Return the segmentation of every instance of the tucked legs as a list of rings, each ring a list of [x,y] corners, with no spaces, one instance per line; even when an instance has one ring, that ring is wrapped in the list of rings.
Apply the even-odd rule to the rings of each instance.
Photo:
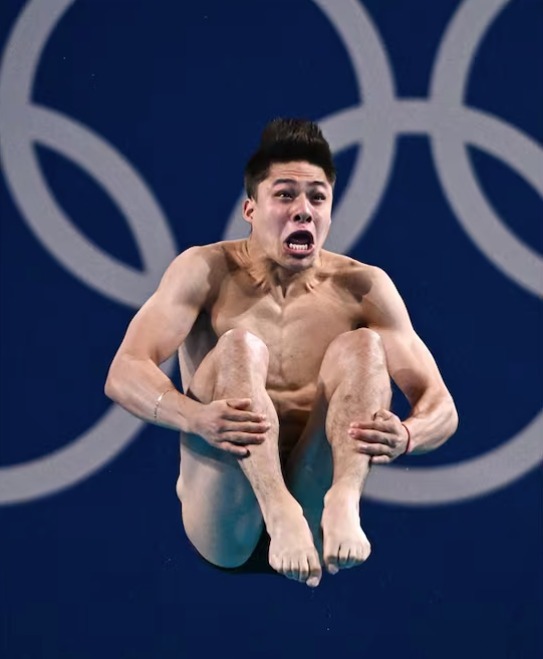
[[[267,347],[256,336],[241,330],[232,330],[222,336],[214,350],[203,360],[190,385],[190,392],[203,403],[230,398],[251,398],[251,410],[266,414],[271,425],[262,444],[249,446],[249,456],[239,459],[211,447],[200,437],[186,436],[182,440],[181,471],[178,490],[181,499],[185,529],[190,540],[204,557],[211,562],[226,567],[241,565],[252,553],[261,532],[263,519],[271,539],[269,559],[273,568],[288,577],[316,585],[320,579],[321,569],[310,531],[300,505],[287,489],[281,471],[278,448],[278,421],[276,412],[265,388],[268,363]]]
[[[279,459],[277,414],[265,388],[268,364],[268,349],[258,338],[247,332],[236,330],[226,333],[203,361],[188,390],[202,403],[231,398],[251,398],[251,410],[266,414],[270,425],[263,444],[249,446],[250,456],[238,458],[212,447],[199,437],[185,436],[182,442],[181,471],[178,487],[187,535],[201,554],[212,563],[225,567],[238,566],[245,562],[257,544],[264,522],[271,539],[269,558],[272,567],[289,578],[317,585],[322,575],[317,547],[330,574],[360,564],[370,555],[370,545],[360,525],[360,498],[370,466],[370,458],[357,450],[357,442],[349,434],[350,423],[371,421],[376,412],[390,406],[391,392],[384,351],[378,334],[368,329],[359,329],[339,336],[329,346],[320,369],[317,397],[307,426],[286,467],[286,486]]]
[[[370,421],[377,410],[389,407],[391,398],[390,382],[380,338],[377,333],[366,329],[360,329],[338,336],[328,348],[321,367],[319,379],[319,395],[305,433],[297,449],[291,457],[288,467],[292,492],[301,503],[311,524],[314,535],[318,533],[316,522],[321,511],[322,547],[324,562],[329,572],[336,573],[338,569],[352,567],[366,560],[370,552],[370,545],[360,525],[359,506],[363,487],[370,468],[370,458],[357,451],[357,442],[349,436],[349,424],[354,421]],[[325,426],[325,435],[318,428]]]

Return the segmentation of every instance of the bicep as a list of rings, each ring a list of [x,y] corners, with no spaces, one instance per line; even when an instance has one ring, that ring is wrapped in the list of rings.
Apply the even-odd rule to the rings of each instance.
[[[443,394],[446,390],[440,373],[434,358],[428,348],[412,328],[403,330],[384,328],[375,328],[381,336],[386,356],[388,369],[391,377],[413,406],[426,392],[435,392],[435,394]]]
[[[382,270],[376,269],[374,282],[370,293],[367,308],[367,326],[379,333],[383,342],[389,371],[391,377],[413,405],[426,392],[445,393],[446,389],[437,365],[430,351],[414,329],[405,304],[392,281]]]
[[[179,256],[166,271],[156,291],[145,303],[131,320],[117,355],[137,359],[150,359],[157,364],[161,364],[173,355],[188,335],[205,302],[207,295],[206,275],[208,271],[206,264],[189,250],[189,254],[185,253]]]

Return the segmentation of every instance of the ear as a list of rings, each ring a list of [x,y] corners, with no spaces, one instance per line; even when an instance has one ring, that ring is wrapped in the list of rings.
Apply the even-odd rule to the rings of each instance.
[[[244,202],[243,207],[243,216],[244,220],[251,224],[252,224],[255,207],[255,200],[251,198],[247,198]]]

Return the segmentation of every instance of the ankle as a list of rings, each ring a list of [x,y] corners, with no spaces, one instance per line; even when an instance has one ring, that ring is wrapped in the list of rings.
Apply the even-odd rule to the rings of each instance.
[[[278,525],[284,524],[287,518],[293,515],[298,516],[303,516],[303,509],[296,499],[287,491],[285,494],[275,497],[265,509],[262,509],[263,518],[268,532],[272,532]]]
[[[324,505],[327,506],[342,502],[340,503],[343,505],[353,506],[358,508],[361,495],[359,484],[350,482],[347,480],[341,480],[333,483],[329,490],[327,492],[324,497]]]

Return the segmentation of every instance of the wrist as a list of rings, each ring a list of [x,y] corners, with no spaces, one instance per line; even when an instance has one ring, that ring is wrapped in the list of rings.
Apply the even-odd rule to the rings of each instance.
[[[189,398],[172,385],[164,389],[155,399],[151,413],[151,421],[158,425],[172,429],[180,430],[188,433],[192,432],[192,419],[194,415],[194,409],[199,403]]]
[[[159,414],[160,408],[163,400],[166,395],[176,390],[174,386],[172,385],[163,390],[157,397],[155,401],[153,410],[152,415],[152,420],[156,423],[160,423]]]
[[[196,433],[195,423],[195,419],[198,409],[203,404],[185,395],[181,394],[179,402],[178,412],[179,416],[179,427],[181,431],[188,434],[192,434]]]
[[[407,435],[407,438],[406,447],[402,455],[406,455],[409,454],[412,449],[412,442],[411,433],[408,427],[405,423],[402,422],[401,424],[405,430]]]

